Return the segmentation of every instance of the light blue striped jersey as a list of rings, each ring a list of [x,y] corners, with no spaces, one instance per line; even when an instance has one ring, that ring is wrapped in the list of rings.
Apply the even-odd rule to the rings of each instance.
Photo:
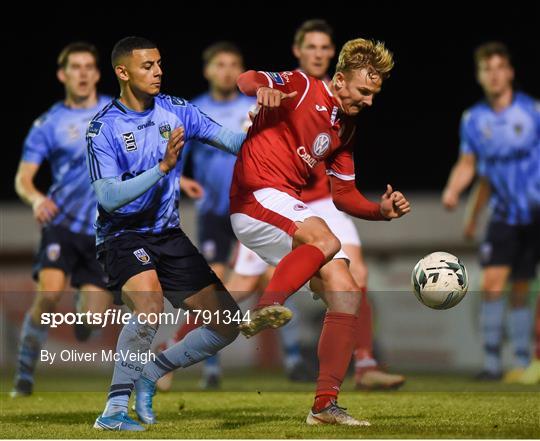
[[[39,164],[46,160],[50,163],[53,182],[48,191],[48,195],[60,209],[58,214],[50,224],[62,226],[75,233],[93,235],[97,202],[87,173],[85,156],[86,148],[85,134],[89,123],[93,116],[112,99],[106,96],[99,96],[97,105],[91,108],[77,109],[68,107],[62,102],[57,103],[35,121],[24,142],[22,157],[22,161]]]
[[[471,153],[476,157],[478,173],[488,179],[492,188],[491,205],[493,219],[513,225],[531,224],[534,211],[539,202],[535,200],[540,178],[540,104],[526,94],[516,92],[510,106],[499,112],[495,112],[486,101],[481,101],[463,114],[461,125],[461,152],[465,154]]]
[[[116,98],[98,114],[94,118],[90,124],[87,135],[88,149],[88,167],[92,182],[96,180],[107,178],[129,179],[153,167],[163,158],[171,132],[179,126],[183,126],[185,130],[185,140],[197,139],[208,141],[215,139],[220,130],[221,126],[183,98],[161,94],[154,98],[154,106],[143,112],[137,112],[127,108]],[[180,171],[182,167],[180,159],[174,169],[138,198],[110,214],[98,204],[98,218],[96,223],[98,244],[110,238],[127,232],[150,233],[159,233],[169,229],[180,228],[180,217],[178,212]]]

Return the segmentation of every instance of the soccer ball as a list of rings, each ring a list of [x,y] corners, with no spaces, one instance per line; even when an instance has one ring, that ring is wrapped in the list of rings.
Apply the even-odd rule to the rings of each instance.
[[[466,293],[468,288],[468,275],[465,267],[458,258],[451,254],[444,252],[434,252],[422,258],[415,266],[412,272],[412,285],[414,293],[420,302],[429,307],[435,309],[448,309],[456,305],[462,300]]]

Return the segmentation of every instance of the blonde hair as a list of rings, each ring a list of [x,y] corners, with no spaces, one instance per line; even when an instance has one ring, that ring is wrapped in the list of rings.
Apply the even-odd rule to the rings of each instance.
[[[336,72],[348,72],[359,69],[367,69],[372,74],[379,75],[382,79],[386,79],[394,65],[393,55],[385,46],[383,42],[359,38],[346,42],[343,46],[340,52],[336,68]]]

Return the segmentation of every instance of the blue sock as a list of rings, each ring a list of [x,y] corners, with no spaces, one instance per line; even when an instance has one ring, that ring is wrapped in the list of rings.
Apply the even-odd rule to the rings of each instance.
[[[28,311],[25,316],[21,330],[17,366],[16,381],[20,380],[24,380],[32,382],[36,364],[40,354],[40,351],[47,337],[48,331],[48,327],[40,324],[34,324],[31,316]]]
[[[215,354],[221,349],[231,343],[233,339],[228,338],[205,326],[201,326],[188,333],[182,340],[167,349],[157,356],[155,360],[146,364],[143,371],[143,375],[150,380],[154,382],[167,373],[180,367],[186,368]]]
[[[211,375],[215,375],[220,376],[221,374],[221,369],[219,353],[214,354],[216,355],[211,356],[205,360],[203,370],[203,375],[207,376]]]
[[[300,315],[297,306],[292,297],[289,297],[284,305],[290,309],[293,313],[293,316],[287,325],[279,329],[280,338],[285,355],[284,359],[285,369],[290,370],[301,361],[300,340]]]
[[[484,369],[491,373],[499,373],[502,371],[501,358],[501,346],[504,316],[505,302],[502,298],[494,301],[482,301],[481,306],[480,321],[484,344]]]
[[[119,361],[115,362],[113,377],[109,391],[108,400],[104,411],[103,416],[108,416],[121,411],[127,412],[129,399],[135,383],[141,375],[144,366],[142,361],[127,359],[127,362],[120,357]],[[147,324],[140,324],[135,316],[130,322],[125,325],[119,335],[116,350],[121,355],[143,353],[148,353],[152,342],[156,333],[156,329]]]
[[[508,330],[510,339],[513,345],[516,363],[520,367],[525,367],[529,364],[530,358],[530,346],[532,322],[530,308],[525,307],[511,309],[508,315]]]

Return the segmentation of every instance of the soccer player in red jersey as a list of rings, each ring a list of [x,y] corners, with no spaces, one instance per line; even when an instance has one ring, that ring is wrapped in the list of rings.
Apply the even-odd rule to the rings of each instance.
[[[405,382],[405,376],[387,373],[381,370],[373,355],[373,334],[371,305],[367,294],[368,270],[364,260],[359,235],[351,218],[336,208],[332,200],[329,180],[323,163],[319,163],[313,170],[306,186],[302,190],[300,199],[311,209],[321,216],[341,243],[343,250],[349,259],[349,268],[362,293],[361,303],[358,315],[357,336],[354,352],[355,364],[354,382],[356,388],[366,390],[396,388]],[[299,63],[299,69],[308,75],[323,81],[329,86],[331,79],[327,73],[335,53],[332,28],[324,20],[314,19],[305,21],[295,32],[292,50]],[[274,268],[268,265],[254,252],[240,244],[235,261],[234,271],[228,280],[227,286],[237,301],[241,300],[239,293],[250,295],[256,291],[262,280],[270,280]],[[284,346],[286,360],[290,359],[289,355],[296,346],[290,342],[295,342],[298,337],[298,323],[293,320],[280,333],[281,340],[287,342]],[[306,378],[309,373],[304,363],[300,362],[293,367],[292,374],[300,373]],[[290,301],[286,306],[291,308]]]
[[[260,299],[250,322],[241,325],[241,330],[248,338],[264,329],[281,327],[291,319],[291,313],[282,303],[316,275],[324,291],[320,293],[328,308],[318,349],[320,367],[315,402],[307,418],[309,424],[369,425],[366,421],[357,421],[337,405],[337,396],[354,348],[357,317],[361,297],[360,290],[347,266],[347,257],[341,250],[341,243],[324,222],[299,199],[314,166],[323,161],[331,182],[332,199],[337,208],[353,216],[371,220],[388,220],[402,216],[410,211],[410,204],[402,194],[388,186],[379,203],[370,202],[356,189],[353,158],[354,118],[363,108],[370,105],[393,66],[393,56],[382,43],[357,38],[346,43],[341,51],[336,71],[330,86],[300,71],[275,73],[248,71],[239,77],[239,89],[247,95],[256,96],[261,109],[256,117],[236,163],[231,192],[231,219],[234,231],[241,242],[270,264],[276,266],[274,276]]]

